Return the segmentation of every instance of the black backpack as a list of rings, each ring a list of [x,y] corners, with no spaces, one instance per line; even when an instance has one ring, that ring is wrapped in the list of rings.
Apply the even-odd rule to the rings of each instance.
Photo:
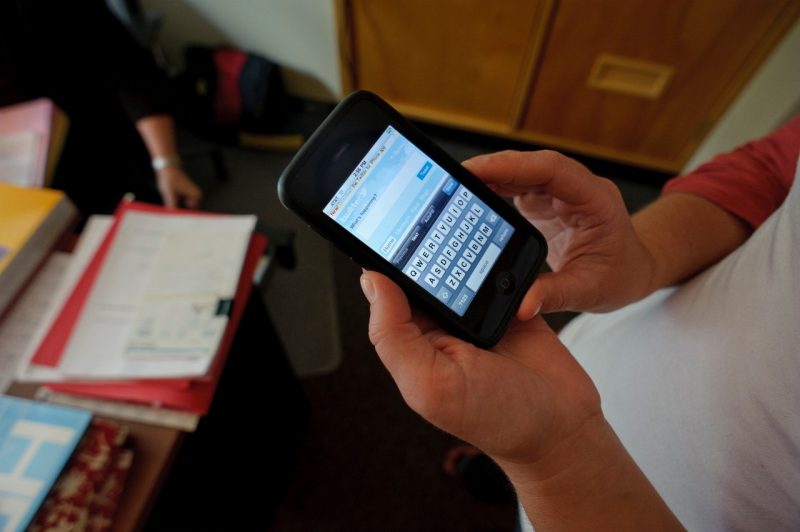
[[[215,139],[232,141],[241,132],[261,134],[278,132],[282,124],[286,107],[286,96],[279,66],[274,62],[255,54],[232,48],[220,47],[190,46],[185,53],[185,70],[177,77],[177,109],[182,121],[198,133]]]

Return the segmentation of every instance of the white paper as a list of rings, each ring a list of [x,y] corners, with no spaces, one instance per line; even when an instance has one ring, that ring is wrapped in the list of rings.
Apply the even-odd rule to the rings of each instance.
[[[189,358],[203,358],[214,357],[228,321],[228,315],[217,315],[216,310],[220,304],[219,297],[208,295],[165,297],[152,296],[144,297],[126,347],[125,354],[129,359]]]
[[[71,257],[65,253],[53,253],[0,325],[0,392],[6,391],[16,377],[19,368],[35,340],[36,333],[48,308],[53,305],[53,295],[58,289],[68,268]]]
[[[36,175],[40,136],[37,131],[21,131],[21,132],[0,136],[0,181],[14,185],[28,187],[38,185],[38,180]]]
[[[34,313],[29,313],[31,333],[24,347],[20,345],[21,360],[15,368],[18,380],[25,381],[47,382],[64,380],[57,368],[31,365],[30,361],[47,333],[55,322],[63,306],[89,263],[104,239],[113,222],[113,217],[96,215],[90,217],[72,254],[58,260],[64,263],[63,270],[58,272],[60,278],[57,282],[48,280],[44,275],[47,269],[37,276],[29,290],[44,282],[47,289],[42,289],[48,300],[41,299],[41,304]],[[55,253],[53,258],[63,255]],[[0,336],[0,346],[4,343]],[[17,312],[16,307],[12,312]],[[46,268],[50,268],[49,262]]]
[[[189,316],[198,297],[224,299],[233,297],[248,245],[256,220],[254,216],[235,216],[215,217],[190,215],[176,216],[128,212],[121,222],[114,240],[61,359],[60,371],[71,378],[131,378],[194,377],[206,374],[219,342],[219,336],[208,339],[205,356],[177,357],[168,349],[175,346],[176,333],[154,337],[146,327],[135,329],[145,321],[156,319],[165,312],[163,305],[147,306],[157,300],[170,301],[174,315]],[[165,348],[160,356],[131,357],[130,345],[136,346],[137,339],[150,341],[151,355],[158,355],[161,340]]]

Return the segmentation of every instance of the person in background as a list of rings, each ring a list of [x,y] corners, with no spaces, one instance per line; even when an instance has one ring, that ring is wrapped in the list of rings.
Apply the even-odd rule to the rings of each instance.
[[[56,0],[0,0],[0,106],[47,96],[66,113],[70,121],[70,128],[52,185],[65,191],[84,215],[112,212],[123,196],[130,191],[140,200],[163,203],[168,206],[198,207],[202,192],[182,168],[176,145],[168,81],[148,51],[142,48],[111,13],[103,0],[60,2]]]
[[[553,152],[505,152],[474,158],[464,165],[501,194],[513,196],[518,210],[548,237],[551,272],[540,275],[525,298],[509,331],[492,350],[479,349],[442,331],[424,317],[413,313],[403,292],[381,273],[365,271],[360,282],[371,309],[369,336],[409,406],[433,424],[478,447],[497,462],[512,482],[523,510],[523,528],[541,530],[721,530],[786,530],[800,527],[800,309],[800,185],[796,178],[800,140],[799,116],[767,137],[747,144],[667,183],[660,199],[630,218],[614,183],[594,175],[579,163]],[[556,336],[539,314],[561,310],[587,311]]]

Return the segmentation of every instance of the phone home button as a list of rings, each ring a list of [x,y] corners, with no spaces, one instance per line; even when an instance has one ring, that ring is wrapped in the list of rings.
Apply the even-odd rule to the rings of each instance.
[[[500,272],[495,278],[495,285],[497,289],[500,293],[507,294],[513,291],[515,287],[515,278],[511,273],[506,271],[507,272]]]

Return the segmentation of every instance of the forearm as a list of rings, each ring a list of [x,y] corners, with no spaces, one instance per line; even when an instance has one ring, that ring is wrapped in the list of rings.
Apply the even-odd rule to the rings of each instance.
[[[586,423],[581,431],[573,435],[553,452],[531,464],[508,463],[498,459],[498,464],[502,467],[515,487],[520,503],[537,531],[614,530],[638,530],[661,531],[684,529],[627,452],[614,432],[601,415]]]
[[[633,216],[634,229],[650,256],[648,293],[658,289],[685,281],[722,259],[743,243],[751,233],[749,227],[737,217],[702,197],[685,193],[674,193],[666,195]]]
[[[175,129],[173,119],[167,114],[151,115],[137,120],[136,126],[144,141],[153,161],[154,170],[156,170],[156,183],[166,206],[171,207],[177,207],[198,208],[202,197],[202,192],[183,169],[180,160],[175,139]]]
[[[171,116],[164,114],[147,116],[136,121],[136,127],[142,138],[143,139],[151,158],[162,157],[173,157],[178,155],[177,145],[175,139],[175,129],[174,122]]]

